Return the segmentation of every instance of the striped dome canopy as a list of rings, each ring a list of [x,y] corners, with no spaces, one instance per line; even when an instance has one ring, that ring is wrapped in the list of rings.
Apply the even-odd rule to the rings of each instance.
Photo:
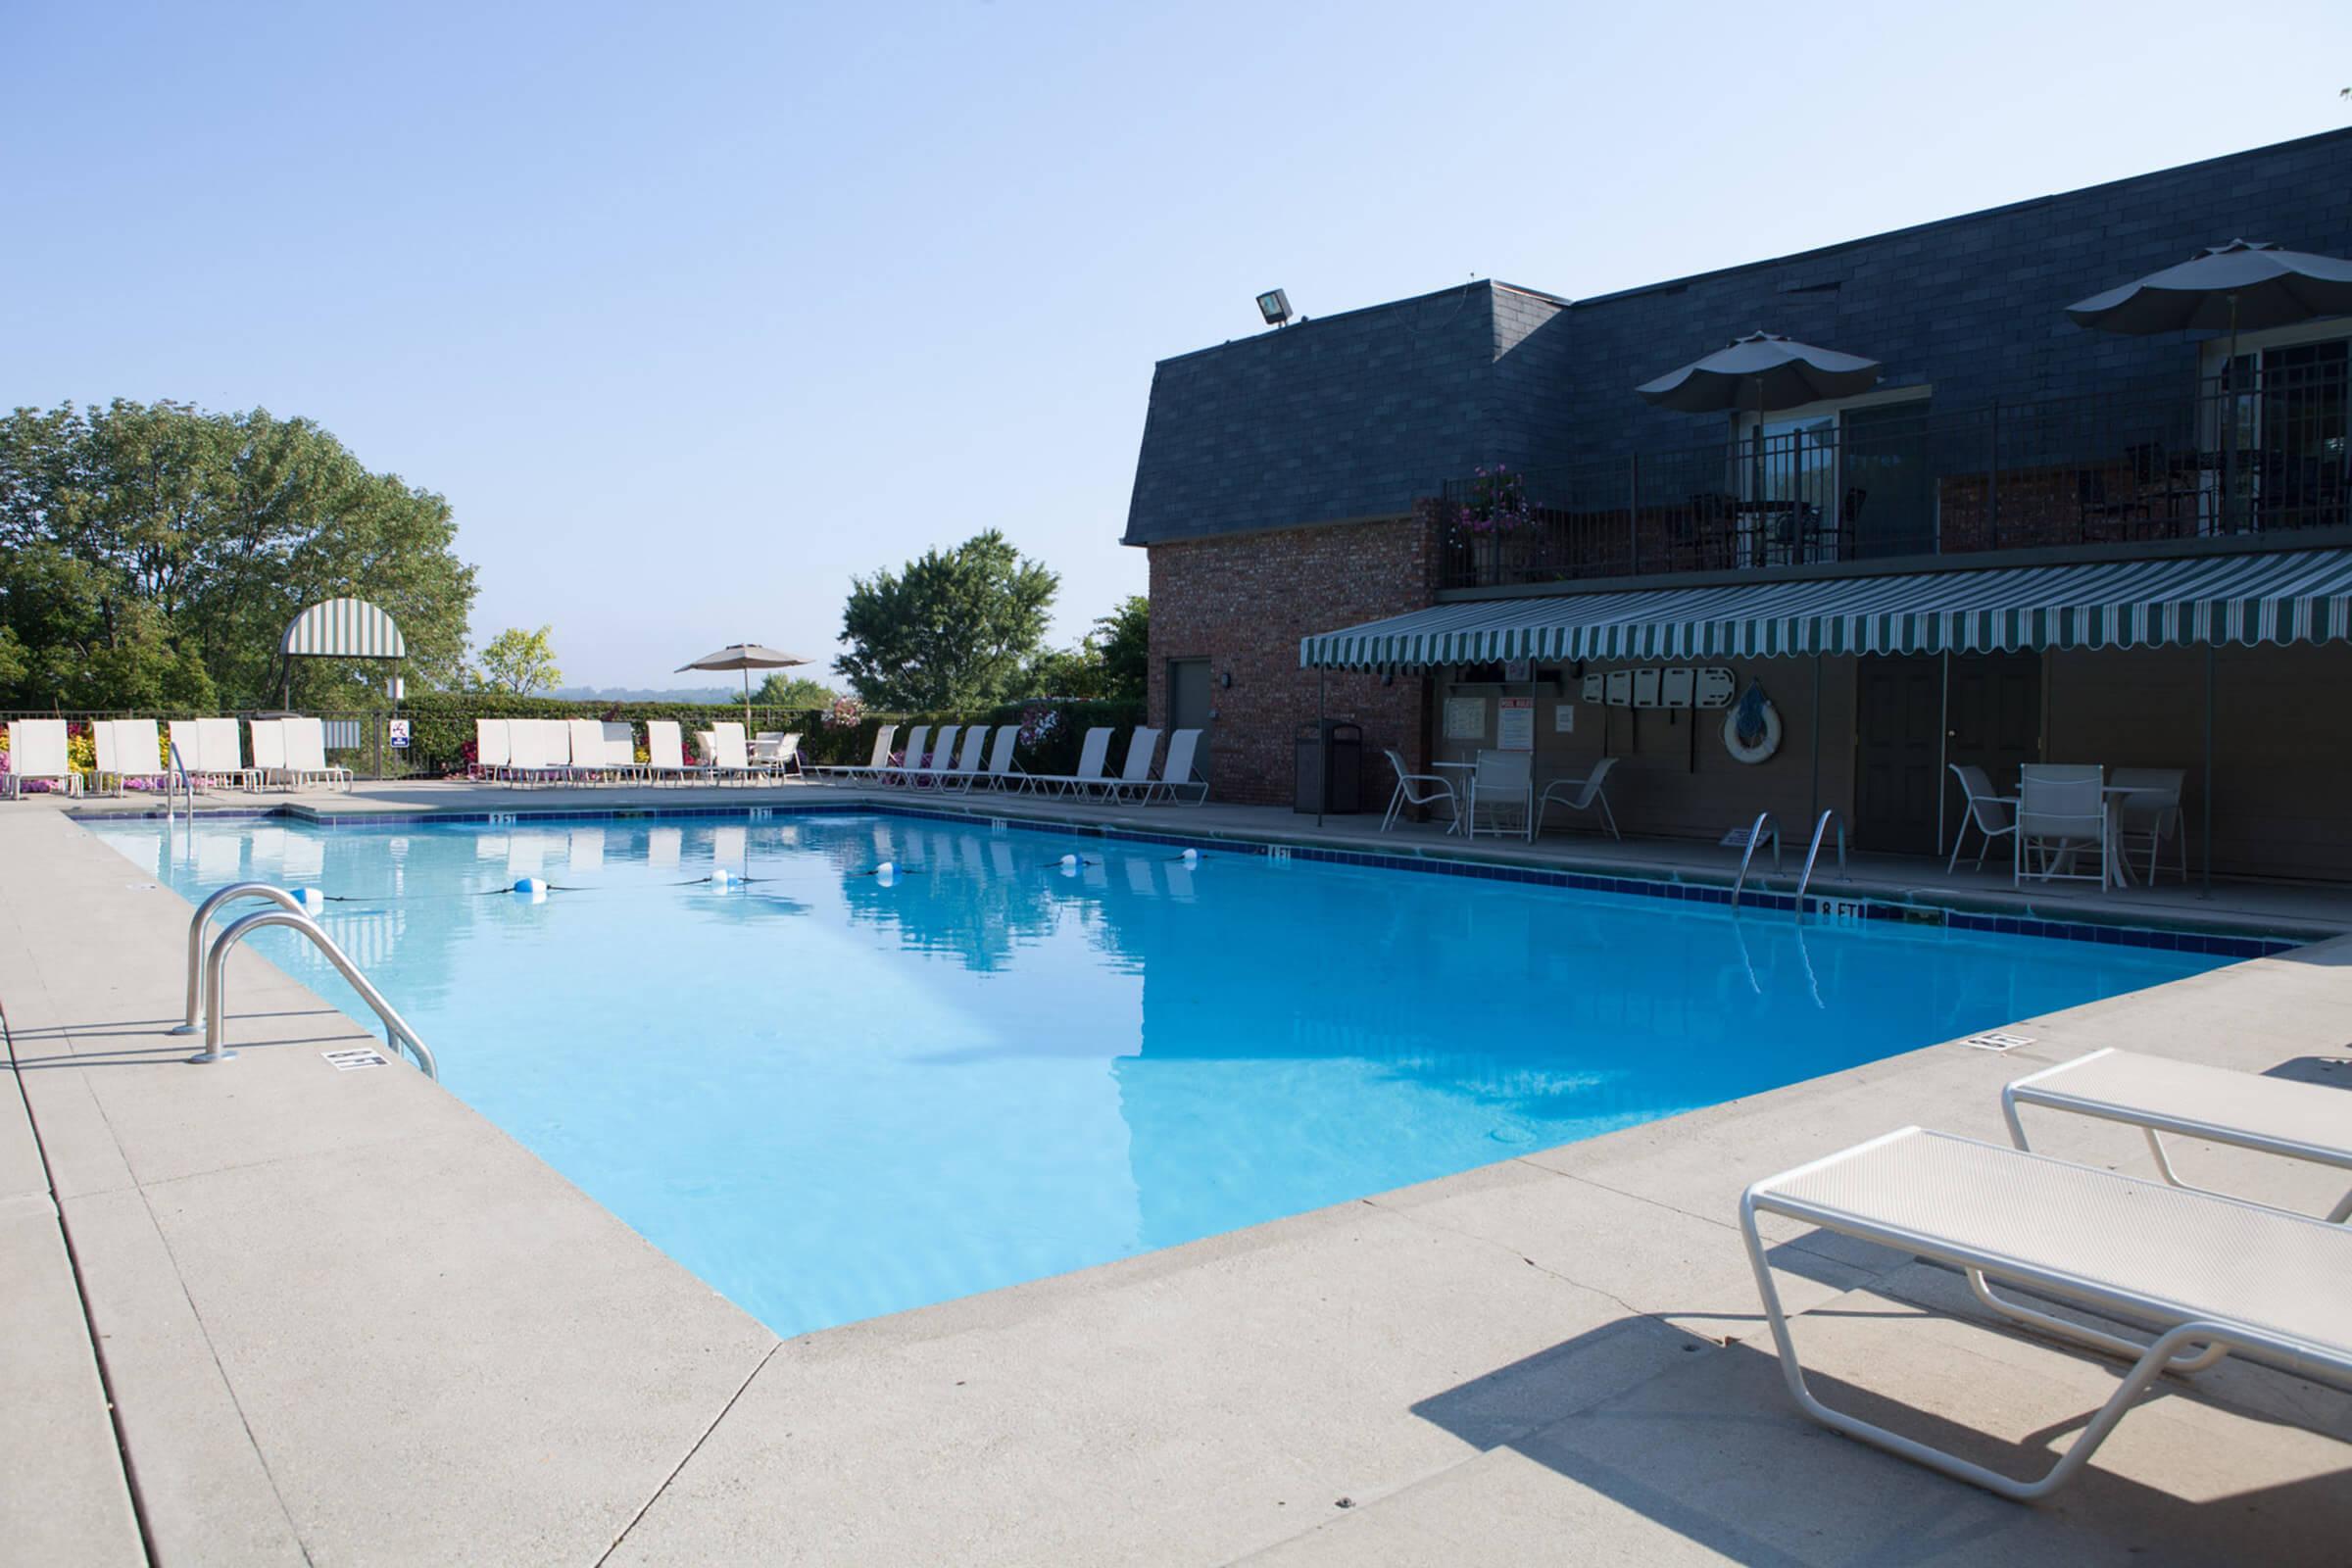
[[[357,598],[337,598],[312,605],[298,613],[285,631],[280,648],[284,655],[400,659],[407,657],[405,639],[391,616],[379,607]]]

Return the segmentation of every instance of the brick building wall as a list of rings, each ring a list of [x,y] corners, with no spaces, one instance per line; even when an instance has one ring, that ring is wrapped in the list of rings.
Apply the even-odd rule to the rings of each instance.
[[[1168,662],[1201,657],[1209,660],[1212,719],[1208,741],[1212,799],[1282,805],[1293,800],[1296,726],[1315,719],[1318,675],[1299,667],[1298,645],[1304,636],[1427,607],[1434,599],[1437,531],[1427,509],[1413,516],[1280,530],[1229,538],[1155,544],[1150,548],[1150,707],[1152,724],[1168,723]],[[1324,696],[1326,714],[1364,725],[1366,807],[1378,810],[1395,782],[1380,750],[1395,746],[1414,766],[1426,760],[1425,681],[1401,672],[1387,686],[1378,674],[1332,672]]]

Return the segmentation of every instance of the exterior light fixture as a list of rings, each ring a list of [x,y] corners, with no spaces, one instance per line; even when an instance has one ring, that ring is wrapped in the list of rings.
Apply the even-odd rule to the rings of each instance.
[[[1293,313],[1285,291],[1279,288],[1256,295],[1256,303],[1266,323],[1276,327],[1284,326],[1290,319]]]
[[[1223,689],[1230,689],[1233,683],[1233,678],[1230,670],[1222,671],[1219,677],[1219,686]]]

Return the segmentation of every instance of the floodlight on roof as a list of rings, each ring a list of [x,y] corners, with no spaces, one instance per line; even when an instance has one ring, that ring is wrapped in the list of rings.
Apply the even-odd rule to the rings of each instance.
[[[1256,296],[1256,303],[1266,323],[1278,327],[1287,323],[1293,315],[1285,290],[1278,288]]]

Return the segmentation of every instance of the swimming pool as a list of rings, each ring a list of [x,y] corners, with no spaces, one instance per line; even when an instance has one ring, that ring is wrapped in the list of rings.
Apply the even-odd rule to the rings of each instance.
[[[1660,900],[1208,851],[1190,867],[1167,846],[911,817],[777,811],[773,819],[313,827],[275,819],[207,820],[169,839],[160,823],[92,824],[92,831],[189,898],[243,878],[320,888],[334,898],[322,922],[434,1047],[446,1085],[713,1287],[785,1335],[1013,1284],[1465,1169],[2213,967],[2223,956],[1876,922],[1836,928]],[[307,944],[268,931],[255,944],[360,1019],[373,1019]],[[526,874],[559,886],[537,900],[499,891]],[[721,888],[717,867],[757,879]]]

